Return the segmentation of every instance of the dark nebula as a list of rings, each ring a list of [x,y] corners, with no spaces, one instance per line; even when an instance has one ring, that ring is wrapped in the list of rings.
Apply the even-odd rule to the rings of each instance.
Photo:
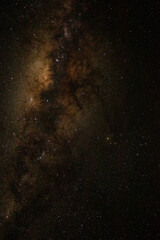
[[[158,211],[159,207],[157,190],[158,172],[158,162],[153,163],[152,139],[157,137],[153,134],[154,129],[148,113],[153,117],[157,110],[157,103],[151,108],[156,94],[150,95],[150,101],[145,99],[148,93],[154,91],[150,84],[151,70],[154,64],[151,47],[147,52],[147,46],[154,44],[151,22],[158,20],[152,4],[125,1],[69,0],[38,0],[32,1],[18,0],[16,1],[2,1],[1,8],[1,47],[0,118],[1,133],[0,138],[1,147],[0,152],[0,240],[56,240],[64,239],[85,240],[124,239],[159,239],[158,224]],[[149,192],[153,185],[155,191]]]

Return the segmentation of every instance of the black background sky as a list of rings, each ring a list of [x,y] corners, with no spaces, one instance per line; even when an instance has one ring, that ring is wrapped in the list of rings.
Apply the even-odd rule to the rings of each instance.
[[[159,80],[158,70],[159,66],[158,62],[159,48],[159,19],[160,1],[129,1],[125,0],[119,1],[113,1],[91,0],[84,3],[77,1],[77,9],[87,5],[87,10],[83,15],[81,21],[94,30],[95,36],[103,35],[106,40],[111,42],[115,53],[123,63],[121,63],[125,72],[126,83],[123,89],[125,93],[125,104],[126,137],[127,141],[125,142],[127,165],[125,172],[125,182],[127,182],[128,190],[124,195],[127,203],[127,207],[123,216],[118,219],[118,215],[113,212],[116,216],[117,220],[112,220],[111,227],[113,233],[115,227],[121,220],[124,221],[124,225],[114,237],[107,238],[103,229],[105,234],[89,235],[85,238],[85,234],[80,238],[70,232],[69,238],[63,237],[59,231],[60,237],[55,239],[160,239],[159,221],[160,219],[160,195],[159,186],[160,182],[159,175],[160,168],[158,156],[159,148],[158,130],[159,126],[158,114],[159,102],[158,96],[159,92],[158,84]],[[0,36],[0,129],[1,147],[0,151],[3,164],[5,159],[10,157],[6,153],[5,146],[8,137],[12,128],[11,120],[8,111],[12,96],[13,89],[15,88],[15,80],[17,71],[16,52],[18,42],[23,41],[25,29],[29,22],[32,26],[36,26],[41,16],[47,16],[48,3],[38,1],[32,5],[32,1],[12,1],[2,0],[0,8],[0,27],[1,31]],[[15,235],[4,235],[4,239],[20,239]],[[125,204],[117,203],[121,207]],[[2,176],[5,177],[5,171]]]

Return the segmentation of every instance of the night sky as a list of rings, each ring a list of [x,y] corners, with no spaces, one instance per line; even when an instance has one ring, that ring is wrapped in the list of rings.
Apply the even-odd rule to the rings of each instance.
[[[158,78],[159,22],[160,1],[134,1],[124,0],[120,1],[94,0],[13,0],[2,0],[0,4],[0,240],[109,240],[160,239],[159,225],[160,221],[160,163],[158,157],[159,147],[158,130],[159,126],[158,113],[159,104],[158,95]]]

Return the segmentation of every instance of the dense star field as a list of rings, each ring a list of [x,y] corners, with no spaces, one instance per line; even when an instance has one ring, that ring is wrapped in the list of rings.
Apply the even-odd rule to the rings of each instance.
[[[152,126],[152,120],[158,108],[158,101],[153,101],[158,91],[152,88],[153,78],[151,72],[154,62],[152,46],[154,45],[152,23],[157,23],[157,15],[153,13],[155,6],[145,3],[141,5],[136,0],[133,5],[126,1],[120,2],[88,0],[63,0],[32,1],[19,0],[15,1],[2,1],[1,8],[1,25],[0,50],[1,64],[0,73],[1,77],[0,88],[0,183],[0,240],[56,240],[64,239],[85,240],[125,239],[159,239],[158,222],[158,210],[160,206],[157,194],[158,186],[158,162],[152,148],[152,140],[156,138],[154,130],[158,123]],[[150,93],[150,100],[145,97]]]

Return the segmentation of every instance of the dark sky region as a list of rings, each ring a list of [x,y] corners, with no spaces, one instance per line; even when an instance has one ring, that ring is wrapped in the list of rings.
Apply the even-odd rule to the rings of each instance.
[[[160,1],[144,1],[62,0],[31,0],[2,0],[0,4],[0,156],[0,239],[5,240],[99,240],[160,239],[159,223],[160,219],[160,199],[159,182],[160,168],[158,156],[159,149],[158,132],[159,123],[158,116],[159,101],[158,96],[158,87],[159,13]]]

